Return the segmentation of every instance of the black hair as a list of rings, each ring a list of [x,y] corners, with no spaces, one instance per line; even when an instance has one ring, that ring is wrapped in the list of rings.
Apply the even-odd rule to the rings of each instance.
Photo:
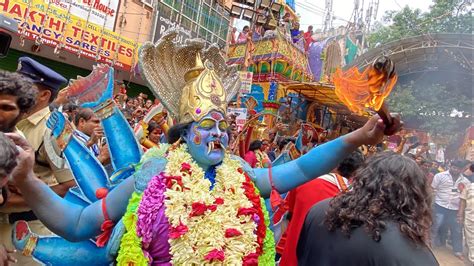
[[[79,109],[79,106],[73,103],[68,103],[64,105],[64,110],[65,112],[69,112]]]
[[[249,147],[249,151],[254,151],[260,149],[262,147],[263,143],[261,140],[255,140],[252,142],[251,143]]]
[[[5,135],[1,132],[0,133],[0,177],[2,178],[8,176],[13,170],[17,165],[16,156],[17,158],[18,153],[18,149],[17,149],[15,144]]]
[[[173,144],[177,142],[181,137],[185,135],[190,126],[191,126],[192,122],[188,122],[190,123],[185,123],[177,124],[171,127],[168,131],[168,142],[169,144]],[[182,143],[185,140],[181,140]]]
[[[383,232],[386,228],[388,221],[397,223],[400,231],[405,236],[414,244],[428,244],[432,221],[431,210],[431,190],[423,172],[414,161],[405,156],[390,152],[383,152],[370,157],[365,164],[354,174],[351,190],[336,196],[331,202],[326,214],[326,224],[330,231],[341,230],[348,238],[356,227],[364,227],[365,231],[376,242],[380,241]]]
[[[77,127],[79,125],[80,119],[85,119],[83,120],[87,121],[93,117],[94,113],[91,109],[87,108],[81,108],[77,113],[74,118],[74,125]]]
[[[451,166],[454,166],[460,168],[464,168],[467,164],[465,160],[455,160],[451,162]]]
[[[0,70],[0,95],[10,95],[18,97],[17,104],[19,108],[21,113],[27,113],[35,104],[38,91],[32,82],[27,78],[22,75],[17,73]]]
[[[154,131],[155,129],[160,128],[159,124],[154,121],[150,121],[148,124],[148,132],[150,133]]]
[[[350,153],[339,165],[337,169],[338,173],[347,178],[350,178],[359,167],[363,164],[365,159],[362,153],[358,151],[353,151],[355,152]]]
[[[285,139],[281,139],[278,144],[279,150],[283,150],[286,145],[291,142],[289,138],[283,138]]]

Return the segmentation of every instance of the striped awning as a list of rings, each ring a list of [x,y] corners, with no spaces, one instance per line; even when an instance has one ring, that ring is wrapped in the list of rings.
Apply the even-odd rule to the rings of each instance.
[[[304,97],[310,101],[315,101],[319,103],[324,106],[326,106],[341,114],[353,115],[349,109],[345,106],[335,93],[334,86],[333,84],[316,82],[311,83],[280,83],[280,87],[281,86],[286,89],[287,92],[293,92],[298,94]],[[365,112],[363,116],[367,117],[372,115],[368,112]]]

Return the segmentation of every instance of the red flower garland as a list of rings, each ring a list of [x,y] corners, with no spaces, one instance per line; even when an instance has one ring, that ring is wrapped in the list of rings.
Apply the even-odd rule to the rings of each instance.
[[[252,202],[252,208],[242,208],[238,210],[238,215],[254,215],[258,216],[257,227],[257,242],[258,246],[256,252],[257,257],[263,253],[263,244],[266,234],[266,229],[264,216],[263,211],[261,207],[260,196],[256,194],[255,189],[253,183],[246,172],[239,168],[238,171],[244,175],[246,179],[242,186],[245,192],[244,193],[247,198]],[[248,260],[251,260],[250,256]],[[255,217],[253,217],[256,221]]]
[[[230,229],[226,229],[225,233],[225,237],[227,238],[234,237],[242,235],[242,233],[236,229],[234,228],[228,228]]]
[[[188,228],[187,226],[180,223],[181,224],[176,227],[174,227],[170,226],[169,231],[169,236],[171,239],[175,239],[180,238],[180,237],[188,232]]]
[[[214,249],[213,248],[205,257],[205,259],[211,262],[214,260],[221,261],[221,262],[224,261],[225,257],[225,255],[223,251],[222,250]]]

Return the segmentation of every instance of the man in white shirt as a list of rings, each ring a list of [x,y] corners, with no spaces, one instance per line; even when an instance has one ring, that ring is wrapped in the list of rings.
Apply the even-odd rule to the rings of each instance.
[[[96,116],[92,109],[82,108],[77,113],[74,118],[74,122],[76,129],[73,134],[78,139],[88,148],[89,148],[102,164],[107,164],[110,158],[107,150],[101,142],[104,136],[102,128],[100,123],[100,119]]]
[[[440,243],[438,231],[441,226],[445,225],[451,233],[453,249],[456,256],[460,258],[463,258],[462,249],[463,247],[461,226],[457,219],[457,215],[460,205],[460,197],[461,193],[470,183],[468,179],[461,175],[461,172],[465,165],[465,162],[461,161],[453,161],[450,166],[448,171],[442,172],[435,175],[431,185],[433,189],[435,199],[434,210],[433,233],[432,238],[435,246],[443,243]]]

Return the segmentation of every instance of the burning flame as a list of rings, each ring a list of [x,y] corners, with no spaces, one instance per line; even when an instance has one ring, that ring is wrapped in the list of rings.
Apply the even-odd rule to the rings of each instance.
[[[371,108],[377,111],[380,109],[386,97],[388,97],[397,80],[397,74],[378,70],[373,64],[365,69],[361,74],[356,66],[344,72],[338,68],[334,74],[333,79],[335,86],[335,92],[339,99],[352,111],[359,114],[362,114],[366,108]]]
[[[93,71],[86,77],[77,76],[77,79],[71,79],[68,88],[68,97],[73,101],[79,104],[87,102],[91,102],[95,101],[101,97],[104,92],[107,88],[109,80],[108,76],[110,66],[106,64],[100,64],[93,67]]]

